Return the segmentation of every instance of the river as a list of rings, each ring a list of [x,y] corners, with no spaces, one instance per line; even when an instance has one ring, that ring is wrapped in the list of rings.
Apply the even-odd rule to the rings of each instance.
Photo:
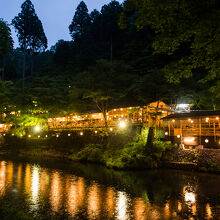
[[[166,170],[118,171],[107,169],[101,166],[89,164],[82,164],[65,161],[22,161],[15,159],[4,159],[0,158],[0,198],[8,198],[8,201],[13,203],[13,199],[19,196],[25,197],[19,205],[21,209],[25,206],[38,219],[70,219],[115,219],[122,220],[133,219],[137,220],[152,219],[220,219],[220,175],[181,171],[171,170]]]

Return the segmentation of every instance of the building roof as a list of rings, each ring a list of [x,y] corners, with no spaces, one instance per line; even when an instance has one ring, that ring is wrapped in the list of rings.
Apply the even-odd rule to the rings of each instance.
[[[175,119],[182,118],[186,118],[201,117],[219,116],[220,116],[220,111],[189,111],[191,112],[183,113],[177,113],[169,115],[161,119],[164,120]]]

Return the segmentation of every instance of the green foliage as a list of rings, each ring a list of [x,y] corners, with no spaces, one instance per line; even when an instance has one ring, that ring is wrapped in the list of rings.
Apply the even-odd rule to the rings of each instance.
[[[29,114],[21,114],[19,115],[11,115],[6,117],[5,121],[12,124],[13,126],[10,132],[15,134],[16,136],[25,135],[27,134],[28,130],[28,129],[32,129],[37,125],[41,126],[42,131],[43,130],[47,130],[47,117],[46,119],[45,115],[34,115],[36,116]]]
[[[98,60],[96,65],[91,67],[85,72],[79,73],[76,77],[74,81],[74,87],[70,90],[72,90],[73,98],[88,100],[90,103],[93,102],[97,109],[103,113],[105,120],[107,126],[106,114],[109,109],[110,105],[114,102],[125,96],[132,76],[129,74],[130,68],[129,66],[124,64],[125,63],[117,62],[112,63],[105,60]]]
[[[156,34],[155,39],[152,45],[154,49],[154,54],[166,54],[171,58],[169,63],[164,66],[163,70],[169,82],[176,83],[180,83],[180,80],[184,78],[189,78],[196,74],[201,80],[199,81],[205,83],[210,82],[211,91],[216,89],[216,82],[218,82],[220,78],[219,71],[220,40],[219,33],[220,28],[219,24],[220,16],[218,4],[218,0],[209,1],[203,0],[194,2],[186,0],[182,1],[146,0],[126,0],[124,6],[124,13],[121,18],[122,25],[126,24],[126,13],[133,10],[138,10],[138,15],[135,22],[138,29],[141,29],[147,26],[151,26],[154,30]],[[205,75],[200,73],[205,72]]]

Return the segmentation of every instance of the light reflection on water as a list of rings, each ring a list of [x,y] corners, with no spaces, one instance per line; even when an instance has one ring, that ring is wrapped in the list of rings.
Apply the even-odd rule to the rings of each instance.
[[[166,197],[163,196],[163,192],[157,192],[158,188],[149,192],[150,184],[143,188],[144,191],[138,195],[129,192],[125,189],[123,190],[115,188],[114,185],[109,185],[101,184],[95,181],[74,175],[69,173],[54,169],[45,168],[27,163],[22,164],[20,163],[17,164],[10,161],[0,161],[0,197],[10,191],[15,191],[19,193],[25,193],[27,196],[27,202],[32,210],[36,211],[47,202],[49,203],[49,211],[55,213],[64,212],[69,214],[69,218],[74,218],[79,215],[89,219],[111,219],[124,220],[133,219],[137,220],[154,219],[191,219],[195,218],[200,219],[219,219],[220,210],[220,199],[217,195],[217,199],[214,204],[210,199],[204,200],[204,195],[206,192],[200,193],[203,187],[201,183],[200,187],[197,182],[191,181],[180,181],[177,185],[174,196],[170,191],[165,193]],[[141,196],[147,191],[147,196]],[[173,190],[168,188],[164,190]],[[199,202],[202,197],[203,201]],[[212,198],[216,197],[214,194]]]

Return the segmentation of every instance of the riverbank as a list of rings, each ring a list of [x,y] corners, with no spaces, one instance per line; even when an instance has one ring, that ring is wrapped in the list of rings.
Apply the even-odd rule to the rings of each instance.
[[[169,142],[157,139],[153,141],[152,145],[148,146],[147,144],[148,128],[137,133],[132,132],[124,134],[116,134],[105,137],[105,136],[93,136],[88,133],[85,137],[74,136],[66,138],[68,135],[64,133],[59,135],[59,139],[55,136],[51,136],[51,138],[37,139],[39,138],[23,139],[15,137],[5,138],[5,144],[0,147],[0,154],[9,155],[24,158],[36,158],[42,160],[47,160],[51,158],[68,160],[89,163],[95,163],[103,165],[108,168],[119,169],[143,169],[170,168],[184,170],[193,170],[205,172],[220,173],[220,150],[202,149],[204,150],[185,150],[173,145]]]

